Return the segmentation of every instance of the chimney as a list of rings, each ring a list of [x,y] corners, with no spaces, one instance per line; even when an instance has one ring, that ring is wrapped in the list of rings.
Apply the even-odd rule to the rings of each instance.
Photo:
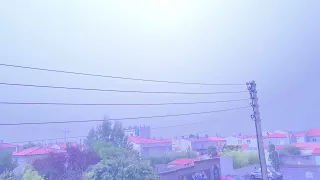
[[[16,149],[15,152],[19,152],[19,147],[20,146],[16,145]]]

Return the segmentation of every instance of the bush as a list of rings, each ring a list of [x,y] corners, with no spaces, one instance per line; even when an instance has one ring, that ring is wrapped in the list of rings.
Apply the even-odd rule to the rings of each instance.
[[[249,165],[257,164],[259,161],[258,154],[254,152],[236,151],[230,151],[223,154],[226,156],[232,156],[233,158],[233,165],[235,169],[245,167]]]
[[[168,155],[160,156],[152,156],[145,159],[149,160],[152,165],[159,164],[167,164],[172,161],[181,158],[196,158],[197,156],[196,152],[192,151],[189,151],[185,152],[173,152],[166,154]]]
[[[44,178],[39,175],[38,172],[31,169],[27,169],[27,171],[26,169],[23,175],[22,180],[44,180]]]
[[[15,180],[16,179],[14,173],[11,171],[6,171],[1,174],[0,175],[0,179],[3,180]]]

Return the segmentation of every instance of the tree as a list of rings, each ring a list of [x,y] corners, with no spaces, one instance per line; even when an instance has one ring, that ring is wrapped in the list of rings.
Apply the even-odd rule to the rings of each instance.
[[[271,163],[271,164],[275,170],[279,170],[280,168],[280,162],[279,157],[274,145],[272,144],[270,144],[268,148],[269,156],[269,160]]]
[[[225,145],[227,144],[223,145],[222,150],[222,152],[237,151],[241,150],[241,146],[237,145]]]
[[[22,180],[44,180],[44,178],[40,176],[38,172],[33,170],[30,168],[29,168],[25,170],[23,175]]]
[[[33,168],[38,171],[40,175],[45,177],[47,179],[57,179],[61,178],[68,179],[81,179],[82,173],[87,170],[90,165],[94,165],[100,161],[100,157],[96,153],[92,151],[81,151],[75,147],[67,147],[67,154],[62,154],[52,153],[44,159],[39,159],[35,160],[32,164]]]
[[[27,149],[33,147],[34,147],[37,145],[31,142],[27,142],[29,143],[23,145],[22,147],[23,149]]]
[[[13,171],[6,171],[1,174],[0,175],[0,179],[3,180],[15,180],[16,179],[14,174]]]
[[[125,158],[123,156],[117,157],[116,157],[112,159],[106,159],[102,161],[98,164],[93,167],[92,167],[91,171],[87,172],[86,179],[91,180],[99,180],[103,179],[114,180],[128,180],[126,179],[134,180],[138,180],[147,179],[154,180],[158,179],[157,175],[154,172],[151,166],[144,161],[134,158]]]
[[[190,133],[189,138],[196,138],[196,135],[192,134],[191,135]]]
[[[217,156],[218,155],[217,148],[214,146],[209,146],[207,151],[208,155],[212,158]]]
[[[87,137],[86,141],[88,146],[91,147],[93,142],[98,141],[110,142],[117,146],[118,147],[122,147],[127,149],[131,149],[132,147],[127,138],[125,135],[122,125],[120,122],[116,122],[112,127],[112,123],[108,120],[105,120],[103,123],[96,128],[91,129]]]
[[[279,154],[282,155],[292,156],[301,155],[301,148],[295,146],[289,145],[284,146],[281,150],[280,148]]]
[[[7,173],[12,171],[17,167],[17,163],[13,160],[11,153],[3,151],[0,151],[0,174],[4,173],[5,172]]]

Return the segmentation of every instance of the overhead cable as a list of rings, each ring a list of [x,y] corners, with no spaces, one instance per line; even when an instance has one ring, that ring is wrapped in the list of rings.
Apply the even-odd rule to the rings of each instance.
[[[110,119],[108,120],[115,121],[120,121],[129,120],[142,119],[161,118],[171,117],[186,116],[192,115],[207,114],[215,113],[220,112],[230,111],[248,108],[252,106],[244,106],[242,107],[232,108],[226,109],[209,111],[199,112],[188,113],[178,114],[157,115],[155,116],[146,116],[134,117],[118,118]],[[64,121],[57,121],[37,122],[32,122],[12,123],[0,123],[0,126],[13,126],[32,125],[36,125],[55,124],[60,124],[77,123],[96,122],[101,122],[106,120],[97,119],[97,120],[92,119],[94,120],[84,120]]]
[[[34,67],[24,66],[19,65],[7,64],[1,63],[0,66],[10,67],[14,68],[18,68],[34,70],[51,72],[69,74],[87,76],[100,77],[105,78],[120,79],[125,80],[142,81],[147,82],[162,83],[177,84],[192,85],[196,85],[215,86],[243,86],[246,84],[221,84],[223,83],[216,84],[210,83],[190,82],[173,81],[161,80],[145,79],[139,78],[127,77],[115,76],[107,75],[103,75],[87,73],[78,72],[70,71],[59,70],[43,68]]]

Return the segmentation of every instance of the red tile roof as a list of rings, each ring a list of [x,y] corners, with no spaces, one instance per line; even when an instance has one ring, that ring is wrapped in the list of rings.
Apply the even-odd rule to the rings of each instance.
[[[170,139],[153,139],[141,137],[133,136],[129,136],[128,139],[131,142],[138,144],[147,144],[162,143],[170,143],[173,141]]]
[[[286,134],[276,133],[272,133],[274,134],[269,134],[263,137],[266,138],[285,138],[288,136]]]
[[[309,129],[307,132],[307,136],[320,136],[320,128],[311,128],[313,129]]]
[[[214,136],[208,137],[209,140],[214,141],[225,141],[225,139],[223,138],[218,137]]]
[[[195,162],[196,161],[200,161],[196,158],[180,158],[178,159],[177,159],[169,163],[171,165],[183,165]]]
[[[313,150],[312,154],[316,154],[319,155],[320,153],[320,148],[317,148]]]
[[[13,156],[27,156],[38,155],[42,155],[52,153],[64,153],[67,151],[46,147],[33,147],[31,148],[25,149],[19,152],[15,152],[14,151]]]
[[[0,143],[0,148],[15,148],[18,146],[16,145],[15,145],[7,143]]]

